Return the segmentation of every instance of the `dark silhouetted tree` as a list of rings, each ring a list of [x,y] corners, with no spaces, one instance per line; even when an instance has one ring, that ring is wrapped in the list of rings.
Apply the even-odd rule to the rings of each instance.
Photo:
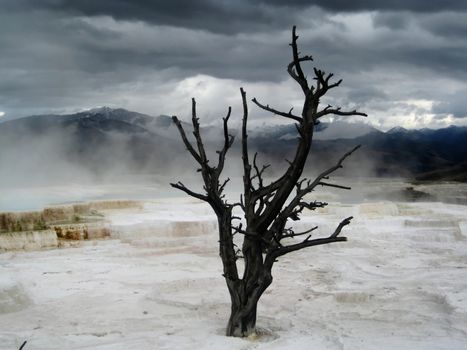
[[[302,178],[302,174],[312,143],[314,127],[322,117],[330,115],[349,116],[366,114],[355,111],[344,111],[329,105],[323,108],[319,108],[320,99],[331,90],[339,86],[342,80],[331,82],[332,74],[327,74],[321,70],[314,68],[313,84],[310,84],[302,69],[302,64],[312,60],[311,56],[301,56],[297,47],[297,34],[294,26],[291,43],[293,60],[287,66],[288,73],[299,85],[305,97],[300,115],[294,115],[292,110],[285,112],[279,111],[254,99],[252,101],[260,108],[276,115],[290,119],[294,122],[298,133],[298,140],[294,157],[282,176],[267,184],[264,177],[264,171],[268,166],[258,166],[256,153],[251,161],[248,149],[248,139],[247,130],[248,108],[245,90],[240,89],[243,106],[243,115],[241,133],[241,148],[243,164],[243,192],[238,203],[228,203],[223,193],[229,179],[221,180],[221,175],[224,168],[226,154],[234,142],[234,137],[229,132],[228,123],[231,113],[231,107],[223,121],[223,147],[218,153],[216,165],[208,160],[200,131],[199,119],[196,112],[196,102],[192,99],[192,119],[194,142],[190,142],[179,119],[174,115],[173,120],[188,151],[198,164],[204,185],[204,192],[200,193],[193,191],[180,182],[171,185],[193,197],[206,202],[212,207],[218,219],[219,248],[223,266],[223,273],[231,299],[231,312],[226,331],[226,335],[242,337],[250,335],[255,331],[257,304],[263,293],[273,281],[272,268],[281,256],[308,247],[346,241],[346,237],[340,235],[343,228],[350,223],[352,217],[344,218],[329,236],[321,238],[312,238],[310,233],[318,227],[313,227],[303,232],[297,232],[287,224],[298,219],[302,211],[325,207],[328,203],[317,201],[309,201],[304,197],[318,186],[328,186],[346,189],[350,188],[336,184],[327,182],[329,176],[343,165],[344,160],[352,154],[359,146],[354,148],[345,154],[331,167],[323,171],[314,179]],[[233,214],[233,208],[239,206],[245,215],[243,225]],[[236,248],[233,235],[241,235],[243,239],[241,250]],[[244,258],[243,270],[240,275],[237,263],[238,258]]]

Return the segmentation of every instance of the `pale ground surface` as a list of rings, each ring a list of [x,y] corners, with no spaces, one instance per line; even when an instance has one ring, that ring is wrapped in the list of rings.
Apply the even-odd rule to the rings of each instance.
[[[207,206],[187,199],[147,201],[143,209],[107,212],[113,226],[113,239],[86,243],[82,247],[30,252],[9,252],[0,254],[0,349],[17,349],[24,340],[29,340],[25,350],[42,349],[97,349],[101,350],[160,349],[467,349],[467,206],[438,203],[367,202],[362,204],[332,203],[320,216],[310,212],[299,224],[304,228],[318,223],[322,234],[329,234],[343,217],[352,215],[356,218],[344,231],[350,242],[311,248],[285,256],[275,266],[273,283],[260,301],[258,322],[259,336],[254,339],[236,339],[223,336],[229,310],[229,300],[222,276],[215,232],[215,218]]]

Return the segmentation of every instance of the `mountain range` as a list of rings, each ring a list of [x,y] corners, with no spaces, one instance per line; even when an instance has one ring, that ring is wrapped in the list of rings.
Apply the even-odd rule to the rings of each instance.
[[[172,172],[186,172],[189,157],[169,116],[154,117],[121,109],[103,107],[74,114],[64,115],[40,115],[0,122],[0,184],[21,183],[72,178],[78,180],[91,175],[110,175],[140,173],[168,175]],[[451,127],[435,130],[429,129],[409,130],[399,127],[383,132],[365,124],[352,124],[339,121],[332,123],[321,123],[316,126],[311,158],[306,171],[317,172],[336,161],[342,154],[359,143],[363,147],[347,161],[343,174],[350,175],[393,176],[415,178],[419,180],[444,180],[467,181],[467,127]],[[285,165],[284,159],[292,159],[297,135],[294,124],[286,125],[273,125],[250,130],[249,144],[251,152],[259,152],[261,161],[272,163],[277,170]],[[201,130],[206,137],[206,147],[214,151],[221,143],[222,132],[212,125]],[[231,152],[235,156],[239,151],[239,141]],[[232,130],[233,135],[238,134],[238,130]],[[190,126],[186,124],[189,135]]]

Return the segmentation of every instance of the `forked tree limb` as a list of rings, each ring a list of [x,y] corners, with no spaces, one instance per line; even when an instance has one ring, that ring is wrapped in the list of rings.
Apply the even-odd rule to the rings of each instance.
[[[287,229],[284,234],[281,235],[280,239],[291,238],[304,235],[314,231],[319,228],[317,227],[319,226],[314,226],[308,230],[301,232],[296,232],[291,229]]]
[[[223,170],[227,151],[230,149],[234,141],[235,137],[229,134],[228,122],[231,115],[231,111],[232,111],[231,107],[229,105],[228,112],[225,118],[223,118],[223,125],[224,143],[223,148],[219,151],[217,171],[217,175],[220,176],[220,175]]]
[[[214,167],[209,166],[209,161],[207,157],[200,130],[199,118],[197,117],[196,102],[194,98],[192,100],[192,119],[193,133],[196,143],[196,149],[188,139],[185,131],[179,119],[175,115],[172,118],[175,124],[187,149],[192,156],[201,166],[199,170],[201,172],[204,183],[205,195],[195,192],[189,189],[181,182],[175,183],[171,183],[172,187],[179,189],[183,191],[191,196],[207,202],[218,209],[221,209],[221,205],[223,196],[222,193],[230,180],[228,177],[222,184],[218,181],[224,168],[226,153],[231,147],[234,141],[234,136],[229,134],[228,122],[231,115],[231,107],[229,107],[226,117],[223,120],[223,127],[224,143],[222,149],[218,152],[218,164]]]
[[[303,197],[311,192],[319,185],[325,185],[345,189],[349,189],[351,188],[334,184],[329,184],[321,181],[324,179],[328,178],[329,175],[342,167],[343,162],[361,146],[359,145],[346,153],[338,160],[336,164],[324,171],[316,177],[314,181],[308,180],[305,186],[303,188],[303,181],[297,183],[297,190],[295,195],[289,203],[281,212],[278,217],[278,220],[287,220],[287,218],[297,219],[297,215],[301,213],[304,208],[313,210],[318,207],[316,202],[307,203],[302,201]]]
[[[255,171],[255,173],[251,178],[251,180],[257,179],[259,188],[260,188],[264,187],[264,183],[263,176],[264,171],[270,167],[270,164],[263,165],[261,169],[259,167],[257,164],[257,157],[258,153],[256,151],[253,158],[253,167]]]
[[[314,94],[315,97],[319,98],[325,95],[329,90],[334,88],[340,86],[343,80],[341,79],[334,83],[330,84],[330,80],[333,76],[333,74],[331,73],[327,75],[324,71],[320,70],[321,69],[314,68],[315,77],[314,78],[317,82],[316,88]]]
[[[187,137],[183,127],[180,121],[176,116],[172,116],[172,119],[178,130],[181,136],[183,142],[189,152],[196,161],[200,164],[202,164],[202,161],[200,156],[197,152],[193,147]]]
[[[353,216],[350,216],[341,221],[338,226],[334,232],[330,237],[330,238],[334,238],[338,236],[343,228],[345,226],[349,224],[353,218]]]
[[[292,244],[287,246],[283,246],[275,249],[269,252],[266,256],[265,260],[265,264],[272,266],[278,257],[282,256],[289,253],[303,249],[308,247],[326,244],[346,241],[348,237],[339,236],[339,235],[344,227],[349,224],[353,217],[348,217],[340,222],[336,229],[330,236],[325,238],[309,239],[311,237],[308,237],[300,243]]]
[[[299,78],[300,79],[295,70],[295,65],[296,67],[297,63],[295,60],[288,64],[287,69],[288,72],[291,77],[298,82],[299,82]],[[299,57],[298,59],[298,63],[309,61],[313,61],[313,59],[311,55],[305,55],[307,56]]]
[[[342,111],[340,107],[336,108],[331,108],[333,107],[329,105],[326,107],[321,111],[317,113],[315,118],[316,120],[324,116],[329,115],[350,116],[360,116],[367,117],[367,113],[358,112],[357,110],[347,111]]]
[[[293,26],[292,33],[292,43],[290,44],[292,47],[293,62],[293,66],[295,69],[296,74],[291,74],[292,69],[289,69],[289,73],[292,77],[294,79],[298,82],[301,87],[304,94],[307,95],[309,92],[309,88],[307,80],[304,74],[300,62],[308,60],[312,60],[311,56],[307,56],[300,59],[298,49],[297,43],[298,35],[296,35],[296,26]],[[290,68],[290,63],[289,66]]]
[[[194,98],[192,98],[192,116],[193,134],[195,138],[198,150],[198,153],[202,162],[207,165],[209,161],[207,158],[202,139],[200,132],[200,128],[199,119],[197,116],[196,107],[196,102]]]
[[[318,175],[313,182],[310,183],[304,191],[307,193],[311,192],[315,187],[322,183],[322,181],[321,180],[326,178],[331,174],[337,170],[343,167],[342,165],[345,159],[349,157],[351,155],[357,150],[361,147],[361,145],[357,145],[352,149],[344,154],[338,161],[335,165],[327,169]]]
[[[301,123],[302,119],[302,118],[299,117],[292,114],[291,112],[293,108],[287,113],[286,112],[282,112],[273,108],[269,107],[269,105],[264,105],[259,102],[256,98],[253,98],[252,101],[253,102],[259,107],[262,109],[277,115],[294,120],[300,123]]]
[[[175,183],[170,183],[170,185],[174,188],[181,190],[189,195],[193,197],[204,201],[208,201],[208,197],[209,196],[198,193],[197,193],[187,188],[183,183],[179,182]]]

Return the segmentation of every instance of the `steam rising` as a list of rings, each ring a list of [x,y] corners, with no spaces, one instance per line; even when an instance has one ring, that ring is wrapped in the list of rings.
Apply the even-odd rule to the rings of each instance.
[[[104,107],[66,116],[51,115],[37,116],[0,123],[0,210],[22,210],[39,209],[46,204],[108,198],[142,198],[176,196],[181,194],[169,187],[169,182],[182,181],[193,190],[202,192],[201,178],[196,171],[198,166],[185,149],[169,116],[153,117],[120,109]],[[362,125],[351,126],[335,120],[333,123],[323,123],[316,127],[312,151],[303,175],[310,179],[334,164],[347,151],[366,139],[359,139],[364,132],[377,138],[384,134],[372,128]],[[288,165],[287,160],[293,160],[296,145],[297,131],[293,125],[272,125],[265,127],[250,126],[248,143],[251,155],[258,151],[258,164],[271,164],[264,174],[269,181],[282,175]],[[423,160],[416,158],[408,146],[408,154],[403,154],[406,163],[392,161],[384,151],[374,147],[367,147],[363,142],[363,147],[344,162],[344,168],[336,172],[336,176],[346,177],[340,183],[382,175],[410,176]],[[227,156],[223,177],[232,179],[225,190],[237,201],[242,188],[242,166],[238,125],[237,120],[232,120],[231,132],[237,139]],[[221,125],[204,126],[201,132],[209,158],[214,162],[218,159],[215,151],[220,149],[223,143]],[[186,134],[191,138],[191,125],[185,123]]]

